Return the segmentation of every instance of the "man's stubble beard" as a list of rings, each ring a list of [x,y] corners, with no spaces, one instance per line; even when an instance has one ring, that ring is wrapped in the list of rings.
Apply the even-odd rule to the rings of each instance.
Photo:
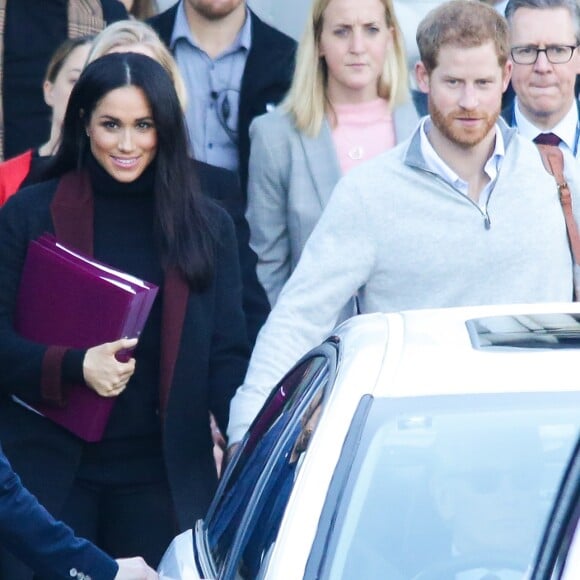
[[[434,125],[442,135],[455,145],[467,149],[475,146],[482,142],[489,133],[496,123],[501,111],[501,107],[499,104],[496,111],[490,115],[478,111],[466,112],[459,109],[452,112],[446,115],[442,113],[440,109],[430,101],[429,104],[429,113]],[[453,125],[454,118],[475,118],[484,120],[484,125],[476,131],[467,131],[456,128]]]

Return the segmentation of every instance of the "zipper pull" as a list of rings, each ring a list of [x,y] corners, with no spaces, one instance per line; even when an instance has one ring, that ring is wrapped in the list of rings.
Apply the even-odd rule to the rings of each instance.
[[[484,222],[485,228],[486,230],[490,230],[491,226],[489,215],[486,213],[484,216]]]

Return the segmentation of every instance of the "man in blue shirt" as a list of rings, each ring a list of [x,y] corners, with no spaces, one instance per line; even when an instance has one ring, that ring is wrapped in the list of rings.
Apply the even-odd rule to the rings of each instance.
[[[194,158],[238,172],[245,193],[250,144],[248,130],[253,118],[270,110],[283,98],[289,87],[294,65],[295,41],[262,21],[247,6],[244,0],[181,0],[174,6],[149,21],[174,54],[187,86],[189,102],[186,114]]]

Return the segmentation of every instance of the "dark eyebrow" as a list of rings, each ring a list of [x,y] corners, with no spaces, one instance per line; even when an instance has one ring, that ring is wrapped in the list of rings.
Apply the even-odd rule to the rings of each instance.
[[[120,119],[110,115],[106,114],[99,115],[99,119],[104,120],[111,120],[116,122],[120,122]],[[153,121],[154,120],[152,116],[146,116],[136,119],[135,118],[135,122],[149,121]]]

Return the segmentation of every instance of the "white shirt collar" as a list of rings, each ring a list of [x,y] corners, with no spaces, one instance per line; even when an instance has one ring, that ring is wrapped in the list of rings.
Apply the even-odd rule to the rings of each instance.
[[[578,107],[575,99],[570,109],[563,119],[549,131],[558,136],[572,153],[576,148],[577,130],[579,121],[578,112]],[[516,97],[514,109],[515,125],[519,133],[528,140],[533,140],[541,133],[546,131],[538,128],[524,116],[519,107],[518,99]]]
[[[427,116],[422,120],[420,125],[421,151],[429,170],[438,175],[444,180],[465,195],[468,196],[468,183],[459,177],[441,158],[437,153],[429,141],[427,133],[431,125],[431,119]],[[491,180],[480,194],[479,203],[480,207],[485,207],[494,183],[497,178],[499,170],[505,154],[505,144],[501,130],[496,125],[495,130],[495,142],[494,149],[490,157],[485,164],[484,171]]]

